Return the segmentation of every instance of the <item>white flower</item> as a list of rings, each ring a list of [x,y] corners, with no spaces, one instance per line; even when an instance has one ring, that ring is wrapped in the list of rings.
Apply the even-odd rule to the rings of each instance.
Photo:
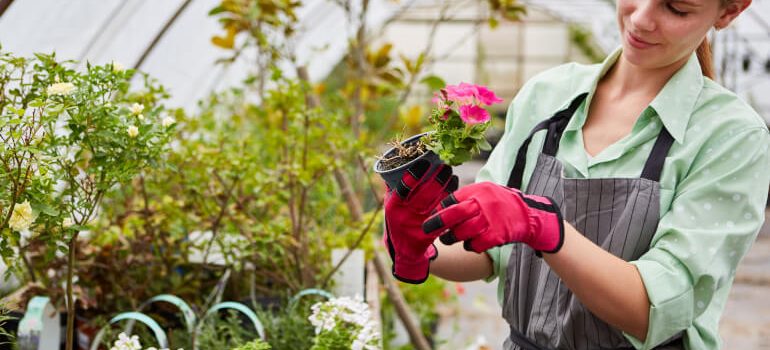
[[[175,123],[175,120],[169,116],[166,116],[162,121],[161,123],[163,127],[168,127]]]
[[[65,83],[55,83],[51,85],[47,88],[48,95],[68,95],[72,93],[75,89],[75,85],[66,81]]]
[[[127,132],[129,136],[129,137],[133,138],[139,135],[139,131],[137,127],[132,125],[127,128]]]
[[[145,120],[143,119],[145,118],[143,114],[140,114],[136,117],[141,121]]]
[[[115,72],[122,72],[126,69],[125,68],[121,63],[114,61],[113,60],[111,64],[112,66],[112,71]]]
[[[336,328],[341,327],[352,331],[355,337],[353,341],[350,345],[351,349],[362,350],[366,350],[377,349],[377,345],[379,341],[379,334],[375,331],[376,327],[371,319],[371,313],[367,304],[363,302],[362,297],[358,296],[355,298],[343,297],[330,299],[329,301],[317,303],[311,307],[312,313],[309,319],[311,323],[315,328],[315,333],[319,336],[330,335],[329,331],[333,331]]]
[[[36,218],[36,216],[33,212],[29,202],[25,201],[26,202],[20,203],[15,205],[9,221],[9,226],[12,230],[20,232],[23,231],[28,230]]]
[[[130,106],[130,110],[133,115],[140,115],[140,114],[144,109],[144,105],[137,103],[135,103]]]
[[[134,335],[129,338],[125,333],[120,333],[111,350],[141,350],[142,348],[138,338],[138,336]]]

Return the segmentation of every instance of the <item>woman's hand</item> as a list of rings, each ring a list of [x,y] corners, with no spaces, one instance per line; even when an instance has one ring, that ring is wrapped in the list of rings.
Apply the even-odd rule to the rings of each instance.
[[[421,228],[424,221],[441,199],[457,189],[458,183],[457,177],[452,175],[451,167],[443,165],[432,171],[428,161],[421,160],[417,162],[405,172],[400,183],[393,189],[389,189],[385,202],[385,211],[386,229],[384,240],[393,261],[393,276],[404,282],[416,284],[424,282],[428,276],[430,261],[436,257],[437,251],[433,243],[438,234],[432,235],[426,235]]]
[[[445,198],[437,207],[438,212],[426,220],[423,225],[423,231],[429,236],[440,235],[441,242],[447,244],[463,241],[465,249],[479,253],[493,247],[515,242],[521,242],[529,245],[535,250],[554,254],[560,249],[564,239],[563,221],[559,208],[550,198],[525,194],[518,190],[489,182],[481,182],[464,187]]]

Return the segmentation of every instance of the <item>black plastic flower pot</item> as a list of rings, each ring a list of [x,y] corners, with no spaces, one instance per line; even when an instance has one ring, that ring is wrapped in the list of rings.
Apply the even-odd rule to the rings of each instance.
[[[397,153],[395,146],[386,151],[381,158],[374,165],[374,171],[381,176],[390,188],[395,188],[398,183],[400,182],[405,171],[411,167],[416,161],[423,159],[429,161],[431,165],[428,173],[432,173],[439,165],[444,164],[437,154],[429,150],[427,150],[421,155],[395,168],[389,169],[384,169],[383,160],[391,158]],[[421,141],[419,139],[429,133],[423,133],[421,134],[415,135],[401,142],[401,145],[405,146],[409,146]]]

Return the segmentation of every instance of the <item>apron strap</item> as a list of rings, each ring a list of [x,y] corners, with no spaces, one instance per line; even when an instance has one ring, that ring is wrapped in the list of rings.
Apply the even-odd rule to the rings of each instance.
[[[660,132],[644,166],[641,177],[647,179],[657,182],[659,182],[667,154],[674,140],[672,136],[664,126]]]
[[[509,187],[520,189],[521,187],[524,170],[526,163],[526,157],[529,145],[536,132],[547,129],[548,131],[543,149],[543,153],[554,156],[558,150],[560,138],[569,121],[574,113],[586,98],[589,93],[582,93],[573,99],[567,108],[556,113],[551,117],[537,124],[533,129],[530,134],[520,147],[517,154],[514,165],[510,174],[507,185]]]

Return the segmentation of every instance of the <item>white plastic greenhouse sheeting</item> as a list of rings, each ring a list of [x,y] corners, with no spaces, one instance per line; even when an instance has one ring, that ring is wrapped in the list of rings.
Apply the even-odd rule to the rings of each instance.
[[[0,42],[5,50],[24,55],[55,50],[60,57],[103,63],[115,60],[129,66],[136,62],[155,36],[185,0],[16,0],[0,19]],[[194,0],[186,9],[147,58],[141,69],[156,77],[173,91],[172,105],[191,107],[209,92],[239,82],[249,69],[248,62],[254,62],[247,55],[229,67],[213,63],[228,54],[210,44],[210,38],[222,32],[216,20],[206,14],[219,0]],[[770,0],[754,0],[747,13],[741,16],[730,28],[714,35],[716,64],[722,83],[752,103],[766,120],[770,123],[770,99],[765,98],[770,88],[770,61]],[[352,30],[341,8],[330,0],[307,0],[299,13],[302,28],[294,45],[299,63],[308,65],[311,80],[324,78],[344,54]],[[597,43],[607,52],[619,44],[613,0],[523,0],[527,5],[536,7],[566,21],[582,24],[593,31]],[[377,28],[394,15],[398,9],[412,4],[435,3],[440,0],[415,0],[409,1],[371,0],[368,21],[370,28]],[[747,56],[751,63],[745,71],[743,67]],[[474,1],[467,0],[469,7]]]
[[[0,44],[4,50],[20,55],[30,55],[35,52],[56,52],[58,58],[84,60],[100,64],[115,60],[129,67],[134,65],[166,23],[181,6],[185,0],[15,0],[0,19]],[[211,91],[235,84],[245,77],[254,54],[242,56],[237,62],[227,67],[214,63],[217,59],[225,57],[230,53],[211,45],[210,37],[224,33],[216,19],[207,15],[210,10],[219,4],[219,0],[194,0],[189,4],[151,52],[140,68],[158,79],[172,91],[171,106],[194,107],[197,101]],[[324,78],[344,55],[352,30],[341,7],[328,0],[308,0],[298,11],[301,27],[296,39],[292,43],[299,63],[307,65],[311,80]],[[371,0],[368,20],[369,27],[378,28],[404,4],[385,0]]]

